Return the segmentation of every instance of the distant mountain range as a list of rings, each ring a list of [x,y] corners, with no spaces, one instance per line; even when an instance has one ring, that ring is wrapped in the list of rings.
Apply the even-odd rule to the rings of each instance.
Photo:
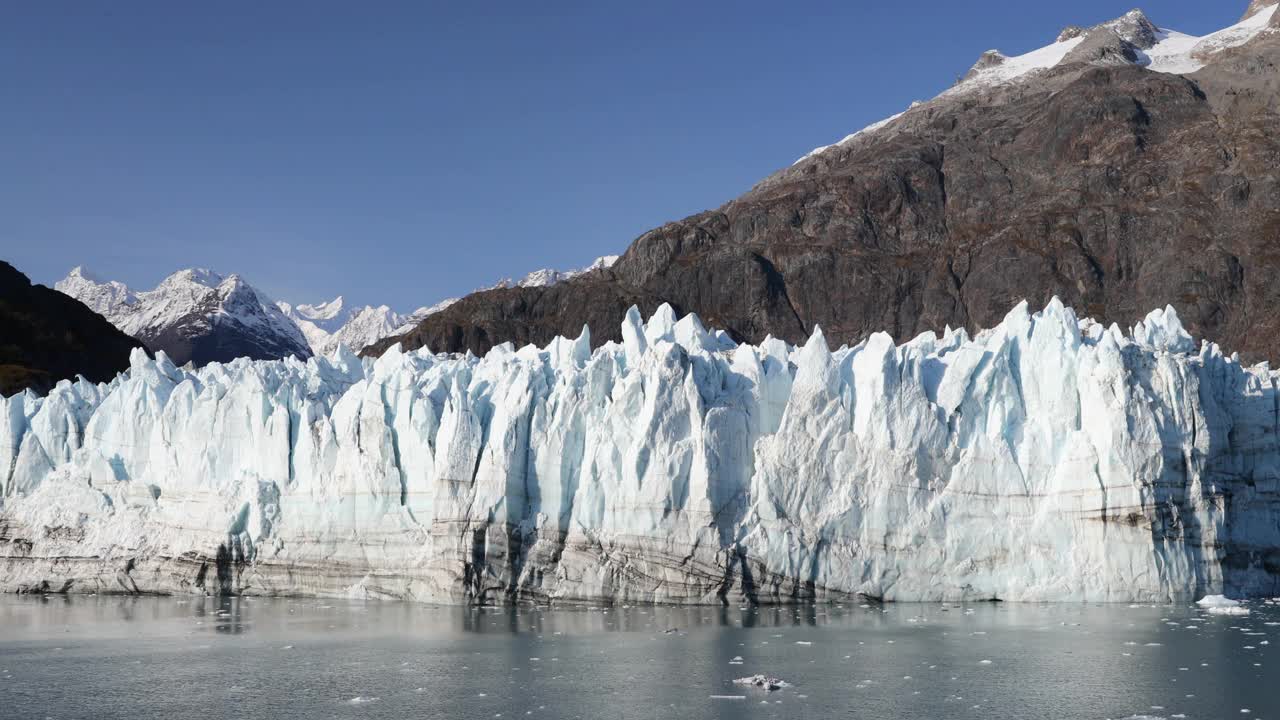
[[[227,362],[236,358],[273,359],[291,356],[303,359],[316,355],[329,355],[343,345],[355,353],[376,342],[412,329],[427,316],[444,310],[458,299],[450,298],[403,315],[386,306],[349,306],[342,296],[317,305],[276,302],[236,274],[224,276],[206,269],[185,269],[168,276],[154,290],[136,291],[120,282],[98,278],[82,267],[76,267],[54,287],[100,314],[119,329],[155,350],[163,350],[175,363],[201,366],[211,362]],[[505,279],[491,287],[544,287],[569,280],[587,272],[609,267],[617,256],[605,256],[582,269],[563,271],[548,269],[537,270],[519,280]]]
[[[355,352],[376,341],[400,331],[409,329],[428,314],[441,310],[454,300],[450,299],[429,307],[424,307],[405,315],[398,314],[386,305],[349,307],[341,295],[331,301],[314,305],[302,304],[295,306],[285,302],[276,303],[278,308],[301,330],[314,354],[328,356],[342,345]]]

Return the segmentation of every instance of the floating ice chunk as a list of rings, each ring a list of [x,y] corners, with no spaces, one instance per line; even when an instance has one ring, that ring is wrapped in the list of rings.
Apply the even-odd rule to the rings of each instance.
[[[736,679],[732,682],[736,685],[750,686],[759,688],[770,692],[776,690],[789,686],[790,684],[778,678],[761,674],[757,674],[752,676]]]
[[[1209,608],[1209,615],[1249,615],[1249,608],[1235,607],[1213,607]]]
[[[1239,600],[1235,600],[1219,595],[1210,595],[1199,600],[1196,604],[1209,611],[1209,615],[1229,615],[1244,616],[1249,614],[1249,608],[1242,606]]]
[[[378,701],[379,697],[357,696],[347,701],[347,704],[352,705],[370,704]]]

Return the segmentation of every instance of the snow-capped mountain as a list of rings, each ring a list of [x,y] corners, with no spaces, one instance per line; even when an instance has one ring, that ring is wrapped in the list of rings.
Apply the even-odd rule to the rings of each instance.
[[[399,314],[386,305],[373,306],[348,307],[341,295],[330,301],[314,305],[301,304],[294,306],[284,302],[278,303],[279,308],[296,323],[307,338],[314,353],[318,355],[330,355],[340,344],[357,353],[380,340],[407,332],[428,316],[443,310],[457,301],[456,297],[444,299],[430,306],[421,307],[411,313]],[[586,267],[570,270],[541,269],[530,273],[520,280],[505,279],[485,289],[516,287],[544,287],[556,284],[595,270],[609,268],[619,257],[615,255],[599,257]]]
[[[633,306],[620,329],[623,341],[591,349],[590,334],[518,349],[502,344],[483,357],[392,351],[363,361],[342,348],[333,358],[236,364],[190,372],[135,351],[129,373],[108,384],[64,383],[44,398],[24,393],[0,402],[0,591],[320,595],[481,603],[576,602],[781,603],[856,599],[1183,602],[1209,594],[1273,596],[1279,592],[1280,422],[1275,411],[1280,375],[1264,364],[1248,369],[1209,342],[1196,346],[1171,308],[1152,312],[1128,332],[1082,319],[1055,299],[1037,314],[1021,302],[994,328],[971,336],[963,329],[921,335],[898,346],[885,332],[833,351],[820,330],[799,347],[776,339],[737,346],[664,305],[644,324]]]
[[[1098,65],[1133,65],[1168,74],[1192,74],[1204,68],[1217,54],[1244,45],[1264,33],[1280,33],[1280,7],[1275,0],[1254,0],[1240,22],[1201,37],[1158,26],[1141,10],[1135,9],[1116,19],[1087,28],[1071,25],[1063,29],[1053,43],[1019,55],[1009,56],[995,49],[986,51],[956,85],[941,94],[940,98],[956,97],[1005,85],[1032,81],[1051,69],[1075,63]],[[800,158],[797,163],[885,127],[902,116],[905,111],[872,124],[834,144],[817,148]],[[916,102],[911,109],[924,104]]]
[[[235,274],[224,276],[205,269],[185,269],[170,275],[153,290],[134,291],[119,281],[101,281],[81,267],[75,267],[54,289],[81,301],[128,335],[140,340],[153,350],[163,350],[174,362],[201,366],[211,362],[226,362],[236,358],[271,359],[293,356],[305,359],[313,354],[299,327],[264,294]]]
[[[175,272],[150,291],[135,291],[121,282],[99,279],[82,267],[76,267],[54,288],[84,303],[118,328],[156,350],[164,350],[174,362],[200,365],[247,356],[256,359],[276,359],[291,355],[304,358],[314,355],[330,355],[342,345],[355,353],[380,340],[410,330],[424,318],[448,307],[459,298],[448,298],[402,315],[385,305],[350,307],[342,296],[317,304],[294,304],[273,301],[235,274],[224,277],[210,270],[194,268]],[[603,256],[584,268],[565,271],[543,269],[531,273],[519,281],[504,280],[492,287],[544,287],[596,270],[609,267],[618,256]]]
[[[428,315],[443,309],[457,299],[451,298],[406,314],[397,313],[385,305],[348,307],[341,295],[334,300],[316,305],[301,304],[296,307],[282,301],[276,304],[286,316],[295,322],[307,339],[313,352],[318,355],[331,355],[340,345],[356,352],[379,340],[411,327]]]
[[[619,259],[619,255],[608,255],[596,258],[592,263],[584,267],[565,271],[545,268],[531,272],[519,280],[506,278],[483,290],[516,287],[547,287],[593,271],[610,268]]]

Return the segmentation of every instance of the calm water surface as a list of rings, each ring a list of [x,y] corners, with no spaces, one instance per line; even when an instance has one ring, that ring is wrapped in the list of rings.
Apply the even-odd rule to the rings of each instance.
[[[1210,616],[1190,606],[996,605],[906,605],[763,609],[624,608],[559,610],[441,608],[408,604],[289,599],[67,597],[0,597],[0,718],[524,718],[612,720],[767,718],[924,718],[1098,719],[1136,717],[1280,719],[1280,662],[1272,658],[1280,632],[1280,606],[1257,602],[1248,617]],[[772,693],[739,688],[731,680],[758,672],[774,674],[793,685]]]

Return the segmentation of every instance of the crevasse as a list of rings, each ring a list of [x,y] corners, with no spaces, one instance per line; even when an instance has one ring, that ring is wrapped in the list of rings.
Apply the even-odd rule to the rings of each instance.
[[[348,595],[448,602],[787,602],[844,599],[1154,601],[1280,593],[1280,457],[1276,376],[1265,364],[1248,369],[1207,342],[1197,350],[1171,307],[1153,312],[1127,334],[1078,317],[1055,299],[1039,314],[1020,304],[996,327],[971,338],[963,329],[924,334],[898,347],[882,332],[853,347],[831,351],[819,330],[801,348],[773,339],[741,346],[664,306],[645,324],[633,308],[623,326],[624,341],[591,350],[588,333],[540,348],[500,346],[482,358],[391,350],[375,361],[340,351],[331,358],[216,364],[191,372],[136,352],[129,371],[107,385],[63,382],[45,398],[23,393],[0,402],[0,587],[6,590]]]

